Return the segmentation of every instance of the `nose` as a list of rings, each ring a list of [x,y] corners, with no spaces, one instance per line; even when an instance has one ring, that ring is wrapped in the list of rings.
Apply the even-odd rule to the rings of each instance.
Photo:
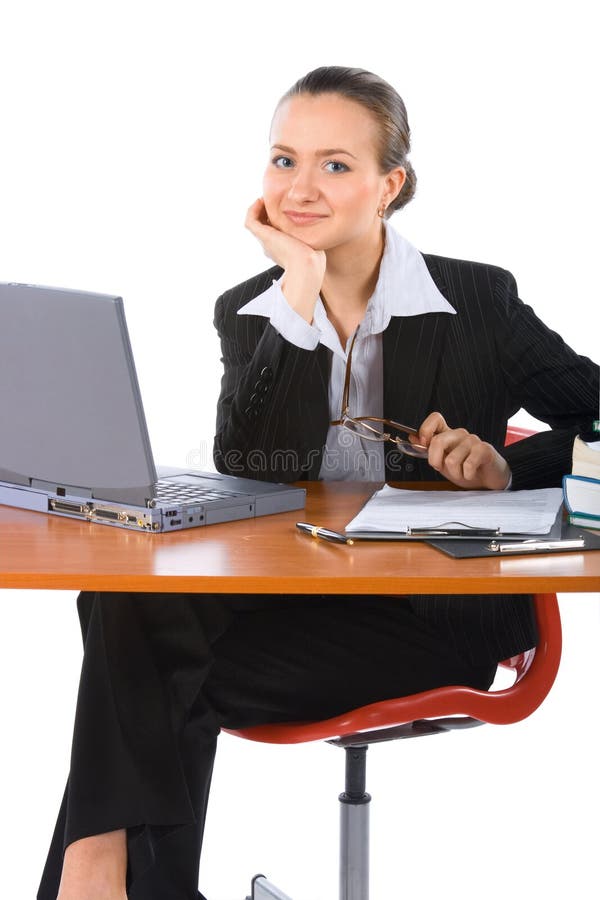
[[[319,190],[315,176],[315,174],[311,168],[306,166],[302,167],[298,166],[295,171],[288,193],[289,198],[296,202],[305,202],[317,200],[319,194]]]

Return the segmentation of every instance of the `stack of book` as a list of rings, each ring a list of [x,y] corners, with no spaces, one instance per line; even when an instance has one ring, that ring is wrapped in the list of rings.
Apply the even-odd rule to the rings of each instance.
[[[563,488],[565,505],[568,513],[570,523],[585,528],[600,529],[600,441],[585,441],[577,437],[574,444],[572,474],[563,477]]]

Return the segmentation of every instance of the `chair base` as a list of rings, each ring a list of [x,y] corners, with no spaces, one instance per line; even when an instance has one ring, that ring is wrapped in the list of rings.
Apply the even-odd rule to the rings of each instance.
[[[369,809],[371,798],[365,789],[366,771],[366,756],[368,744],[354,745],[344,747],[346,764],[345,781],[345,791],[339,796],[340,815],[339,900],[369,900]],[[256,875],[252,882],[252,894],[245,900],[293,900],[262,875]]]
[[[252,881],[252,891],[251,896],[246,898],[246,900],[293,900],[274,885],[263,875],[256,875]]]

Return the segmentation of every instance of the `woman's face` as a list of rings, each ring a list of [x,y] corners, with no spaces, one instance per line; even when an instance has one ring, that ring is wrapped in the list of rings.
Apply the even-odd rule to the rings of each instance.
[[[359,104],[336,94],[300,95],[283,102],[276,111],[272,124],[270,161],[263,178],[263,198],[270,223],[281,231],[295,236],[315,249],[327,250],[353,243],[358,247],[361,242],[379,236],[381,225],[378,210],[383,201],[388,205],[398,192],[404,180],[404,169],[397,169],[387,175],[380,174],[377,156],[377,127],[374,117]]]

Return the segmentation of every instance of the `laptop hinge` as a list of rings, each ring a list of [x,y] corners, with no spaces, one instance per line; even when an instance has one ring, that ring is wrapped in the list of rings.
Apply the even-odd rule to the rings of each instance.
[[[156,492],[152,485],[143,485],[141,486],[131,486],[116,488],[103,488],[97,487],[92,489],[92,495],[94,499],[103,500],[142,507],[147,507],[150,500],[154,497]]]
[[[140,486],[132,486],[116,488],[93,488],[75,485],[59,484],[38,479],[30,479],[28,483],[32,488],[50,493],[59,497],[65,497],[74,496],[78,498],[103,500],[142,507],[147,507],[147,501],[154,495],[150,485]]]
[[[31,479],[21,473],[17,473],[11,470],[0,467],[0,481],[11,483],[17,485],[29,487],[31,484]]]
[[[35,489],[55,494],[60,497],[70,495],[82,498],[92,498],[92,490],[88,487],[83,487],[74,485],[60,484],[39,479],[30,479],[30,486]]]

